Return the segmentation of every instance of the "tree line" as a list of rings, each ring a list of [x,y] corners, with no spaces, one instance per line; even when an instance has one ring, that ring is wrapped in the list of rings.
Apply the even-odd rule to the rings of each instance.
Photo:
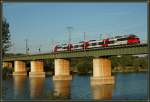
[[[139,57],[139,56],[128,55],[124,55],[119,57],[117,56],[111,56],[107,58],[111,60],[112,70],[116,70],[117,68],[121,71],[122,70],[128,70],[126,69],[130,70],[132,69],[134,71],[141,69],[146,70],[148,69],[148,56]],[[73,71],[77,71],[78,73],[85,74],[89,72],[92,72],[93,70],[93,63],[92,58],[81,58],[79,59],[74,59],[72,62],[72,69]]]

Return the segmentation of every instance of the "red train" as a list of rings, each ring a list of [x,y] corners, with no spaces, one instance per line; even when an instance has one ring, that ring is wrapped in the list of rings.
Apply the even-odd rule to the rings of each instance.
[[[73,51],[82,50],[91,49],[103,47],[114,46],[120,45],[135,44],[139,44],[140,42],[140,37],[139,39],[136,35],[130,34],[131,35],[117,36],[114,37],[101,40],[96,40],[84,41],[76,43],[68,44],[56,45],[54,49],[54,52],[71,51]]]

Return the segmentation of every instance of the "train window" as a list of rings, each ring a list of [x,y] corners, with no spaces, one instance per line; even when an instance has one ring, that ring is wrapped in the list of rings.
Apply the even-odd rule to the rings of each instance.
[[[126,38],[119,38],[121,39],[117,39],[117,41],[123,41],[128,39]]]
[[[89,44],[87,43],[83,44],[86,46],[89,46]]]
[[[109,41],[106,41],[105,44],[109,44]]]
[[[78,48],[80,46],[76,45],[75,44],[74,48]]]
[[[110,44],[114,43],[114,41],[109,41],[109,45]]]
[[[59,48],[63,48],[60,46],[56,46],[56,48],[61,49]]]
[[[67,47],[62,47],[63,49],[67,49]]]
[[[84,47],[83,43],[81,46],[80,44],[80,47]]]
[[[121,38],[121,36],[117,36],[114,38]]]
[[[104,42],[100,42],[97,44],[101,45],[105,43]]]
[[[97,44],[96,43],[92,43],[92,46],[96,46]]]
[[[95,41],[97,40],[89,40],[89,42]]]

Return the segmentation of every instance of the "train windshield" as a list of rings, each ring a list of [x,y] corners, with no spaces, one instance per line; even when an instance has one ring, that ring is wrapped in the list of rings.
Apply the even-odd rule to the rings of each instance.
[[[133,34],[129,35],[129,37],[131,37],[136,38],[137,36]]]

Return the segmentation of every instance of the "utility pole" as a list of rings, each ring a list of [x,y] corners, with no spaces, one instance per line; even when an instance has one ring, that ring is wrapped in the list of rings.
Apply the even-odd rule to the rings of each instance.
[[[102,39],[102,34],[99,34],[100,40]]]
[[[41,44],[40,47],[38,49],[39,53],[41,53]]]
[[[53,52],[54,47],[56,46],[53,39],[51,41],[50,48],[50,52]]]
[[[84,52],[85,50],[86,43],[85,45],[86,41],[86,36],[85,35],[86,33],[85,32],[83,33],[84,37],[84,44],[83,42],[84,46],[83,44],[84,48]]]
[[[40,48],[38,49],[39,53],[41,52]]]
[[[25,39],[26,43],[26,53],[27,55],[29,50],[28,43],[28,39]]]
[[[70,45],[71,41],[71,30],[74,28],[70,26],[67,27],[68,33],[68,42]]]
[[[85,33],[86,34],[84,31],[84,42],[86,39]]]
[[[70,26],[67,27],[68,33],[68,42],[69,48],[70,50],[71,38],[71,30],[74,28]]]
[[[13,42],[12,42],[12,51],[15,52],[15,48],[14,45],[15,47],[15,43]]]

